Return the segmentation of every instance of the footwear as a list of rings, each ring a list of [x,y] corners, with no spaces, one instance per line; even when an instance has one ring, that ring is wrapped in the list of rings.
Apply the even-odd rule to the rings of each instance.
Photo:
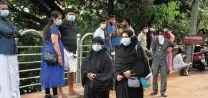
[[[167,95],[163,94],[161,94],[161,97],[167,97]]]
[[[65,94],[60,94],[59,96],[62,98],[67,98]]]
[[[52,98],[50,94],[47,94],[43,97],[46,98]]]
[[[152,96],[157,95],[157,92],[152,92],[150,95]]]
[[[50,98],[59,98],[59,96],[57,95],[53,96]]]

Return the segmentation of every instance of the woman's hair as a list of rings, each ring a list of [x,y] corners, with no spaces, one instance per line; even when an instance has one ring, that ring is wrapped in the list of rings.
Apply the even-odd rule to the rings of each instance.
[[[43,28],[43,38],[46,39],[49,35],[51,25],[52,26],[54,21],[53,20],[54,18],[58,18],[61,14],[62,15],[61,13],[57,11],[53,11],[51,14],[51,18],[50,16],[48,24]]]

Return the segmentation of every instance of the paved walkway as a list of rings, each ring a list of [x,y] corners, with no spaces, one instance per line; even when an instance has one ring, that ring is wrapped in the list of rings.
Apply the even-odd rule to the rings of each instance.
[[[169,78],[168,81],[168,87],[167,92],[168,98],[208,98],[208,71],[206,72],[194,72],[190,73],[190,76],[178,77]],[[21,98],[43,98],[44,93],[40,92],[38,93],[30,94],[22,96]],[[161,98],[159,93],[157,96],[149,96],[151,89],[146,89],[145,92],[145,97],[143,98]],[[83,92],[83,90],[81,86],[79,84],[77,87],[76,85],[76,89],[81,95]],[[116,98],[114,92],[112,92],[110,96],[112,98]],[[72,96],[68,96],[68,98],[82,98],[80,97]],[[64,88],[65,92],[66,94],[67,92],[67,88]]]

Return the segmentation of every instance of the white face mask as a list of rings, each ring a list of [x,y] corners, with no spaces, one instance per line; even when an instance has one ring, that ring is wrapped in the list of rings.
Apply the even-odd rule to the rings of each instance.
[[[100,28],[102,29],[106,29],[106,24],[100,24]]]
[[[166,28],[164,28],[163,31],[166,32],[169,30]]]
[[[122,38],[121,40],[121,44],[125,45],[123,46],[127,46],[131,43],[131,39],[129,38]]]
[[[158,35],[158,41],[160,44],[164,44],[164,36],[162,35]]]
[[[148,29],[145,29],[143,30],[145,34],[146,33],[148,32]]]
[[[149,28],[151,29],[149,30],[154,32],[156,30],[153,28]]]
[[[92,45],[92,49],[97,52],[101,50],[102,49],[102,45]]]

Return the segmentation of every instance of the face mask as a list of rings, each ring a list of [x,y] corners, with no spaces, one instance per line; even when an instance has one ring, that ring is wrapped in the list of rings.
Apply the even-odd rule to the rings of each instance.
[[[164,36],[160,35],[158,36],[158,40],[160,44],[164,44]]]
[[[121,40],[121,44],[125,45],[123,46],[127,46],[131,43],[131,39],[129,38],[122,38]]]
[[[68,19],[66,20],[71,21],[75,21],[75,15],[68,15]]]
[[[100,45],[92,45],[93,50],[97,52],[101,50],[102,48],[102,46]]]
[[[0,15],[3,17],[7,17],[9,14],[9,10],[1,10],[0,12],[2,13]]]
[[[166,28],[164,28],[163,31],[166,32],[169,30]]]
[[[156,30],[153,28],[149,28],[151,29],[149,30],[154,32]]]
[[[100,28],[102,29],[106,29],[106,24],[100,24]]]
[[[145,29],[143,30],[145,34],[146,33],[148,32],[148,29]]]
[[[62,19],[59,19],[56,21],[56,25],[61,25],[62,23]]]

